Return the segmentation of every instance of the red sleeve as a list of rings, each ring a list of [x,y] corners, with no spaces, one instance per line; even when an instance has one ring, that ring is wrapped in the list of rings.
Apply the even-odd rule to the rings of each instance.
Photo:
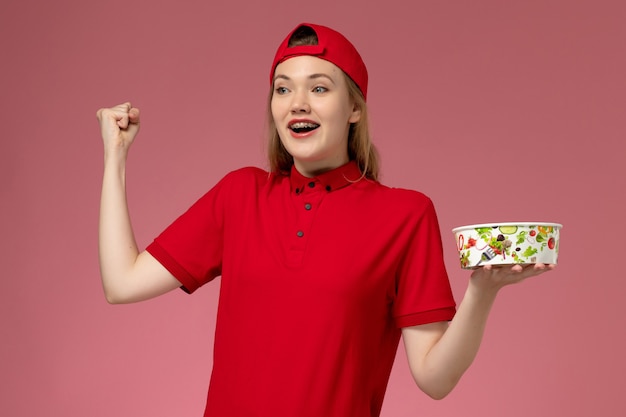
[[[226,176],[162,232],[146,249],[153,256],[171,273],[181,282],[183,290],[190,293],[221,274],[223,249],[223,238],[225,206],[230,187],[229,176]]]
[[[435,210],[431,200],[426,198],[426,203],[421,205],[421,209],[407,226],[411,228],[410,235],[405,254],[401,263],[397,280],[397,292],[393,310],[395,320],[398,327],[406,327],[440,321],[448,321],[452,319],[456,311],[456,305],[451,289],[443,257],[443,251],[439,226]]]

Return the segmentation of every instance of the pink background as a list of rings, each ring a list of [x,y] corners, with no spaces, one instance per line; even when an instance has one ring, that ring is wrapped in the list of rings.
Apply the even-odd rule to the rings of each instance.
[[[4,0],[0,9],[1,93],[0,210],[2,289],[0,293],[0,416],[200,416],[211,365],[211,346],[218,285],[208,285],[192,297],[177,291],[146,303],[124,306],[108,306],[101,291],[97,259],[97,219],[103,152],[94,111],[130,99],[143,110],[143,130],[129,157],[129,198],[138,242],[142,247],[229,170],[246,165],[265,166],[262,140],[269,65],[278,42],[300,20],[327,24],[344,32],[359,47],[371,73],[369,99],[375,140],[383,157],[383,183],[420,190],[431,196],[438,208],[451,282],[460,301],[469,275],[458,267],[451,229],[459,225],[502,220],[552,221],[564,223],[558,271],[504,290],[495,305],[479,357],[454,392],[443,401],[432,401],[413,386],[401,347],[382,416],[586,416],[625,415],[623,377],[626,371],[624,329],[623,215],[626,211],[625,117],[626,103],[626,10],[624,1],[407,1],[319,0],[315,2],[140,0],[82,1]]]

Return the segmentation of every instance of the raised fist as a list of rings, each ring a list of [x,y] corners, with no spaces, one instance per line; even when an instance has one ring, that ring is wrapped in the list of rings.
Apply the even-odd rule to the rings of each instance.
[[[104,143],[105,151],[127,151],[139,130],[139,109],[132,107],[131,102],[127,102],[110,108],[102,108],[97,111],[97,117],[100,124],[102,138]]]

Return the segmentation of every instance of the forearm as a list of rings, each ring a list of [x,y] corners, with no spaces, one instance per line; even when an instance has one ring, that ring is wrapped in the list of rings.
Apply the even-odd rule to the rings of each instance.
[[[443,398],[454,388],[464,373],[473,362],[479,349],[484,333],[488,317],[498,290],[487,291],[476,289],[470,281],[468,288],[455,316],[444,333],[423,358],[423,362],[419,378],[422,389],[434,398]]]
[[[449,323],[438,322],[403,329],[403,337],[412,374],[419,387],[432,398],[443,398],[451,391],[474,360],[482,341],[488,317],[499,290],[505,286],[518,283],[530,277],[536,276],[554,269],[555,265],[547,265],[539,263],[525,266],[519,265],[493,268],[489,265],[476,269],[472,274],[464,297],[453,320]]]
[[[105,165],[102,188],[99,224],[99,253],[101,273],[105,295],[110,303],[118,299],[138,256],[138,251],[130,219],[126,196],[125,173],[125,157],[120,157],[105,158]]]

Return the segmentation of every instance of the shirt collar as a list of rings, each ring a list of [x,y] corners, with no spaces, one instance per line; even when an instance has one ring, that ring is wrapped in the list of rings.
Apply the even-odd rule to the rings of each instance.
[[[312,182],[315,186],[320,186],[328,192],[334,191],[349,185],[361,179],[362,175],[355,160],[353,160],[339,167],[321,174],[313,178],[305,177],[296,169],[295,165],[292,166],[290,175],[291,191],[299,194],[303,192],[305,188],[309,188]]]

